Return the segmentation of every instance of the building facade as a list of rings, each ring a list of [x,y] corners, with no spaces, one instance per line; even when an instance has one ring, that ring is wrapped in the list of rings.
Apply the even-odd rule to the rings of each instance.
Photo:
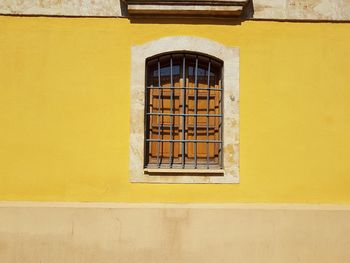
[[[0,262],[297,262],[350,262],[350,134],[350,2],[323,0],[142,1],[130,0],[14,1],[0,0]]]

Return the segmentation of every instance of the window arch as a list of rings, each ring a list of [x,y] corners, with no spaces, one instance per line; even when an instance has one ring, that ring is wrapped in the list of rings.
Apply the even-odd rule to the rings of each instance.
[[[238,163],[239,159],[239,49],[235,47],[228,47],[208,39],[189,36],[175,36],[158,39],[141,45],[133,46],[131,51],[130,126],[129,172],[130,182],[156,183],[239,183]],[[186,89],[187,95],[182,97],[182,84],[195,88],[195,77],[191,76],[190,71],[194,71],[197,59],[197,89],[192,90],[192,98],[187,98],[190,96]],[[210,60],[211,64],[209,86],[218,91],[210,91],[209,102],[211,106],[207,115],[206,98],[209,95],[199,88],[207,88],[208,66]],[[207,140],[207,133],[206,118],[210,114],[221,116],[210,116],[209,118],[216,118],[218,124],[221,117],[221,124],[216,125],[209,122],[209,140]],[[158,115],[158,103],[168,103],[168,107],[162,106],[159,113],[171,113],[170,105],[173,105],[173,113],[172,118]],[[160,62],[161,84],[157,83],[158,58]],[[212,92],[219,93],[221,90],[221,97],[216,96],[217,101],[221,99],[220,103],[215,104]],[[194,98],[197,91],[197,101],[202,105],[197,105],[197,116],[195,116]],[[157,116],[163,117],[159,138]],[[171,145],[170,136],[170,126],[173,130],[173,140],[180,139]],[[197,120],[197,141],[194,140],[195,117]],[[169,147],[159,152],[159,156],[157,157],[158,141],[162,147]],[[168,98],[160,93],[165,90],[156,87],[168,88]],[[184,54],[187,61],[184,67],[180,64]],[[185,153],[182,154],[183,134],[185,138]],[[171,59],[173,67],[173,74],[169,73]],[[197,144],[197,165],[195,159],[195,144]],[[182,115],[184,108],[186,121],[181,121]],[[209,146],[209,163],[207,159],[207,142]],[[182,75],[183,68],[187,73],[185,79]],[[179,104],[185,97],[185,103]],[[170,85],[177,89],[169,89]],[[160,140],[168,140],[168,144]],[[214,73],[215,81],[211,78]],[[157,97],[161,94],[161,100]],[[185,122],[185,128],[181,127]],[[170,152],[170,146],[174,148]]]
[[[222,169],[223,115],[223,102],[222,98],[223,90],[222,75],[223,61],[203,54],[192,52],[173,52],[152,57],[146,61],[145,134],[145,168],[157,168],[204,169]]]

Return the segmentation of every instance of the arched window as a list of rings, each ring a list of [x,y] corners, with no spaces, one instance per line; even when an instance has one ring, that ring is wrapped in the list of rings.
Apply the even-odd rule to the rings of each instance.
[[[226,46],[211,40],[192,36],[172,36],[155,40],[139,45],[133,46],[131,50],[130,121],[129,170],[130,182],[139,183],[239,183],[239,48]]]
[[[180,52],[174,52],[149,58],[146,62],[145,122],[145,145],[144,168],[188,169],[223,169],[223,164],[222,154],[223,150],[223,89],[222,72],[223,64],[221,60],[200,53]]]

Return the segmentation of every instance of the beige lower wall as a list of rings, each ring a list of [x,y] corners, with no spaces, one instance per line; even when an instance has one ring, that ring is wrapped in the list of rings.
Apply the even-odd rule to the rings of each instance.
[[[335,263],[350,262],[350,206],[334,206],[314,205],[310,206],[290,205],[198,205],[128,204],[89,204],[27,203],[1,202],[0,207],[0,263],[76,262],[93,263],[116,262],[227,262],[270,262],[309,262],[328,262]]]

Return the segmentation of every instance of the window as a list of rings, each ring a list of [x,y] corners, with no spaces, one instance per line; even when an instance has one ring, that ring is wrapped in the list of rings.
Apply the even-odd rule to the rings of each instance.
[[[223,112],[222,93],[223,88],[221,76],[222,68],[222,61],[197,53],[171,53],[147,59],[147,65],[145,113],[145,168],[186,169],[222,169],[222,142]]]
[[[141,45],[132,47],[131,74],[131,85],[130,94],[131,98],[130,121],[130,153],[129,170],[131,182],[154,183],[239,183],[238,169],[239,153],[239,57],[238,48],[227,47],[207,39],[181,36],[164,38]]]

